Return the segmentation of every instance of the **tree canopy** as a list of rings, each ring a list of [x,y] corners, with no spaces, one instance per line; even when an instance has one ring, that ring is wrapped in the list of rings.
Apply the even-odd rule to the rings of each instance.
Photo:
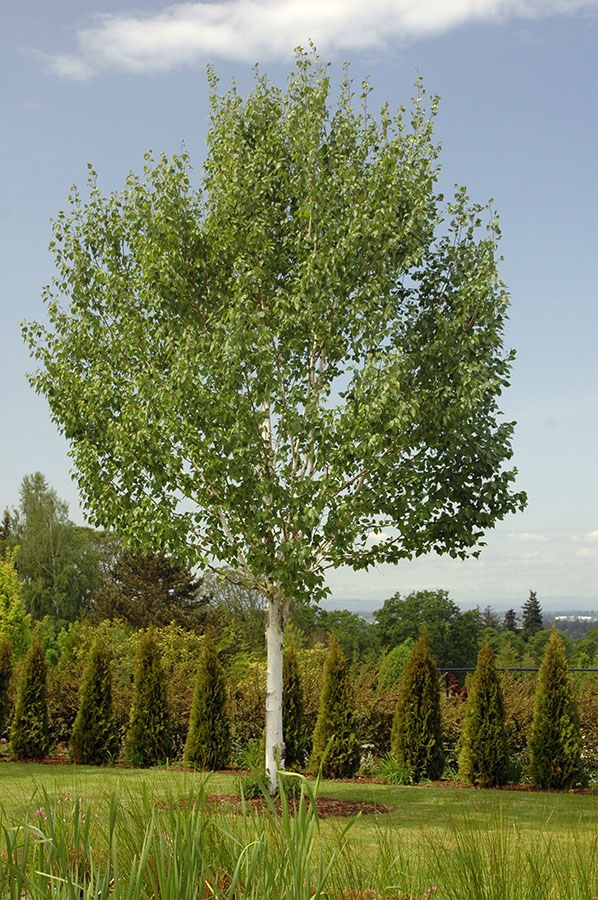
[[[234,87],[223,93],[211,71],[211,122],[202,177],[195,188],[187,154],[155,160],[148,154],[143,176],[129,175],[123,190],[104,196],[92,167],[86,199],[74,188],[69,210],[56,216],[51,245],[57,264],[57,277],[44,293],[49,322],[25,325],[25,337],[40,366],[30,381],[48,400],[55,421],[70,442],[77,483],[97,525],[113,527],[135,545],[186,557],[225,572],[267,597],[274,683],[267,692],[281,724],[282,630],[290,599],[313,600],[326,595],[325,569],[346,564],[357,569],[435,551],[461,557],[478,550],[486,530],[526,501],[513,487],[515,470],[509,467],[513,424],[502,420],[497,399],[508,383],[512,355],[502,345],[508,298],[496,268],[498,226],[492,210],[471,202],[463,186],[446,202],[438,188],[438,149],[432,138],[437,99],[428,100],[420,83],[409,110],[369,112],[370,86],[356,92],[347,71],[338,91],[333,91],[328,68],[315,54],[299,51],[285,91],[257,71],[254,89],[243,99]],[[275,758],[269,731],[265,758]]]
[[[201,583],[186,566],[173,562],[163,554],[150,551],[140,556],[124,550],[115,561],[101,584],[93,605],[93,611],[98,618],[114,619],[118,618],[128,622],[137,628],[146,628],[150,625],[166,625],[173,622],[181,626],[191,627],[201,625],[205,618],[206,597],[200,593]]]
[[[487,233],[478,234],[482,209],[470,204],[462,188],[447,208],[435,189],[437,148],[431,140],[435,99],[428,114],[421,92],[410,111],[372,117],[364,106],[356,112],[350,80],[343,83],[336,111],[330,111],[330,82],[325,66],[301,54],[285,94],[261,76],[245,103],[234,89],[220,96],[212,79],[212,122],[202,189],[192,190],[187,155],[147,162],[143,180],[131,174],[123,191],[103,197],[92,171],[87,203],[75,191],[70,211],[56,218],[52,245],[59,271],[53,287],[44,292],[51,325],[30,324],[25,334],[42,367],[32,378],[70,442],[79,486],[97,520],[141,540],[193,548],[197,558],[227,561],[258,586],[291,596],[322,594],[324,565],[344,563],[364,568],[378,559],[392,562],[434,549],[462,556],[497,519],[519,507],[522,497],[511,490],[514,473],[501,467],[510,458],[512,425],[498,421],[497,396],[508,381],[510,355],[502,349],[502,329],[508,303],[494,263],[498,227],[491,216]],[[400,534],[387,537],[380,529],[398,525]]]
[[[409,638],[416,640],[422,629],[426,626],[431,653],[441,666],[474,666],[478,648],[477,620],[479,613],[473,610],[462,613],[456,603],[450,599],[447,590],[422,590],[412,592],[403,599],[398,592],[386,600],[381,608],[374,613],[379,640],[383,646],[391,648],[402,643]]]
[[[83,526],[78,526],[69,519],[68,506],[48,484],[44,474],[37,472],[23,478],[20,488],[20,504],[11,517],[10,541],[18,547],[15,558],[15,564],[23,585],[23,597],[28,610],[37,620],[49,615],[61,620],[74,621],[82,610],[86,609],[100,584],[105,553],[103,535]]]

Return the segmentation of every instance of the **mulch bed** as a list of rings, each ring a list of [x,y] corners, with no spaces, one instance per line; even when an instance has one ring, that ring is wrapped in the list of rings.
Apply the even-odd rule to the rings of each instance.
[[[393,808],[368,802],[340,800],[318,796],[316,800],[316,806],[319,818],[338,817],[353,817],[359,814],[366,815],[388,813]],[[241,812],[240,799],[238,795],[217,794],[209,796],[209,802],[222,808],[230,808],[236,811]],[[257,811],[267,808],[267,801],[261,797],[244,801],[247,806]],[[291,812],[296,808],[296,803],[291,797],[288,801]],[[280,811],[280,801],[276,800],[275,805]],[[311,802],[306,799],[307,806]]]

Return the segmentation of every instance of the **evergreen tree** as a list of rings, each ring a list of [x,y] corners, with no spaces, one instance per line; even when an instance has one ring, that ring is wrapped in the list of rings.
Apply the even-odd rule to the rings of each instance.
[[[313,745],[310,765],[313,770],[318,770],[321,764],[324,778],[337,778],[353,777],[360,763],[360,749],[354,726],[354,718],[352,710],[352,694],[349,681],[348,664],[336,637],[333,633],[329,641],[329,648],[324,667],[322,692],[320,697],[319,710],[313,737]],[[323,758],[329,742],[331,742],[327,755]]]
[[[0,557],[0,634],[6,634],[9,639],[15,659],[21,658],[29,647],[31,639],[31,617],[26,611],[23,599],[23,586],[15,565],[16,547],[6,551],[5,555]]]
[[[210,770],[222,769],[228,764],[231,746],[230,726],[226,708],[227,702],[225,678],[213,641],[206,636],[200,657],[187,739],[184,753],[186,763],[194,767]]]
[[[533,722],[529,741],[530,761],[530,774],[533,785],[544,788],[571,788],[579,779],[581,772],[580,737],[579,719],[569,680],[565,648],[561,636],[553,629],[540,667],[535,696]]]
[[[469,685],[467,709],[461,736],[461,748],[459,756],[459,774],[465,781],[485,787],[504,784],[508,779],[508,747],[503,696],[495,665],[494,652],[487,642],[479,651],[476,670]]]
[[[283,731],[285,747],[285,763],[287,767],[295,766],[301,768],[305,763],[306,743],[303,693],[296,652],[293,644],[289,644],[284,650],[283,667]]]
[[[514,609],[508,609],[505,614],[503,620],[503,629],[514,633],[518,633],[517,618],[516,613]]]
[[[13,755],[19,759],[41,759],[47,755],[50,744],[47,701],[46,664],[39,634],[37,632],[31,646],[24,660],[20,677],[16,704],[10,737],[10,744]]]
[[[75,720],[71,737],[71,751],[74,762],[79,764],[100,765],[113,761],[119,751],[119,738],[113,710],[111,662],[110,654],[99,637],[92,646],[83,676],[79,709]]]
[[[530,591],[529,598],[522,608],[522,636],[526,641],[535,633],[543,629],[543,618],[541,605],[537,599],[536,591]]]
[[[8,509],[5,509],[0,524],[0,559],[4,556],[7,550],[11,548],[14,542],[13,531],[13,522],[12,517]]]
[[[417,640],[405,669],[400,683],[398,701],[391,734],[391,752],[395,759],[409,768],[415,781],[425,778],[435,779],[441,776],[444,764],[440,703],[440,689],[438,668],[429,648],[427,630],[423,629]]]
[[[120,619],[129,623],[138,630],[151,626],[165,626],[173,622],[182,627],[192,627],[202,625],[206,615],[206,605],[209,598],[201,592],[201,584],[188,567],[173,560],[164,554],[151,552],[140,555],[124,549],[111,567],[98,592],[93,605],[95,615],[101,619]]]
[[[3,736],[7,724],[10,705],[9,691],[12,674],[12,647],[8,635],[4,634],[0,634],[0,737]]]
[[[478,628],[482,630],[490,628],[498,630],[500,623],[500,619],[494,609],[488,604],[479,614],[478,619]]]
[[[133,765],[145,767],[162,763],[173,755],[173,745],[171,724],[167,701],[164,675],[153,630],[152,627],[141,636],[137,656],[134,677],[134,689],[130,721],[126,739],[126,756]]]

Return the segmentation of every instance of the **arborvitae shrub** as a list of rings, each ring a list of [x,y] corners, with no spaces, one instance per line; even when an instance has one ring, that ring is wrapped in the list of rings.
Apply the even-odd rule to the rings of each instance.
[[[15,710],[10,737],[11,752],[19,759],[41,759],[47,755],[50,743],[47,700],[45,656],[37,633],[24,660],[20,676]]]
[[[206,636],[199,660],[193,701],[185,750],[185,760],[188,765],[202,769],[213,770],[225,768],[229,761],[231,749],[231,736],[227,708],[227,694],[224,674],[212,640]]]
[[[580,731],[578,715],[569,680],[565,648],[560,636],[554,629],[546,647],[539,673],[535,694],[534,713],[529,743],[530,759],[530,775],[533,785],[544,788],[568,788],[578,782],[581,776]]]
[[[173,755],[172,730],[167,700],[164,675],[153,630],[151,627],[141,638],[138,649],[134,677],[134,686],[129,727],[126,738],[126,756],[130,763],[136,766],[145,767],[163,763]]]
[[[296,652],[294,646],[291,644],[284,649],[283,670],[283,734],[285,746],[285,765],[290,768],[295,767],[301,768],[305,765],[306,745],[303,693]]]
[[[352,692],[350,687],[347,661],[335,636],[331,635],[324,670],[323,683],[318,716],[314,732],[312,753],[310,763],[312,770],[318,770],[321,764],[324,778],[341,778],[352,777],[358,769],[360,762],[360,746],[356,735],[352,707]],[[324,754],[331,740],[331,746],[325,758]]]
[[[441,718],[439,673],[436,663],[429,650],[427,631],[423,630],[414,646],[400,682],[396,711],[391,736],[391,753],[398,762],[408,767],[415,782],[423,778],[437,779],[441,776],[444,765]]]
[[[486,643],[479,651],[476,670],[469,683],[467,708],[462,731],[459,758],[459,775],[465,781],[485,787],[504,784],[508,780],[509,768],[508,742],[505,724],[505,712],[502,692],[495,664],[494,654],[490,645]]]
[[[12,647],[10,639],[5,633],[0,636],[0,738],[4,735],[5,729],[7,724],[10,705],[9,691],[12,673]]]
[[[113,710],[111,660],[110,653],[99,637],[92,646],[83,675],[79,709],[75,720],[71,737],[71,750],[73,761],[79,764],[100,765],[112,762],[118,754],[119,746],[118,733]]]

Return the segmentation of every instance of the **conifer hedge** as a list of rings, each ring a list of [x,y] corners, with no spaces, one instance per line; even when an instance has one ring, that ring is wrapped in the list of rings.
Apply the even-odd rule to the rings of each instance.
[[[3,736],[7,725],[10,706],[10,697],[9,693],[12,674],[12,645],[9,636],[3,633],[0,637],[0,737]]]
[[[172,730],[167,698],[164,674],[153,629],[150,627],[142,636],[139,644],[134,675],[134,688],[129,727],[126,738],[125,750],[128,761],[134,766],[145,767],[161,764],[173,756]]]
[[[10,737],[11,752],[19,759],[41,759],[47,755],[50,747],[50,739],[47,698],[47,678],[45,658],[39,634],[35,633],[31,646],[24,659],[19,681],[18,691]]]
[[[444,766],[444,755],[442,741],[439,671],[429,649],[427,629],[424,629],[416,641],[400,682],[397,704],[391,735],[391,755],[401,764],[408,768],[414,781],[424,778],[436,779],[441,777]]]
[[[508,741],[505,724],[505,714],[503,697],[492,648],[486,642],[478,654],[477,667],[468,686],[467,710],[463,724],[459,757],[459,775],[465,781],[485,787],[506,784],[509,774],[509,762]]]
[[[306,743],[303,692],[297,657],[293,643],[285,647],[283,661],[283,734],[285,746],[285,765],[289,768],[297,767],[301,768],[305,765]]]
[[[323,683],[318,716],[314,732],[312,753],[310,763],[312,770],[317,771],[321,765],[324,778],[349,778],[354,775],[360,765],[360,746],[355,731],[355,726],[352,708],[352,694],[349,677],[348,663],[336,638],[332,633],[324,668]],[[330,742],[330,747],[326,755],[324,754]]]
[[[100,765],[111,763],[119,754],[119,738],[113,710],[112,689],[111,657],[101,638],[97,638],[91,648],[83,675],[78,713],[75,720],[71,737],[71,753],[74,762],[79,764]]]
[[[535,786],[554,789],[572,787],[580,780],[582,769],[580,747],[580,730],[578,714],[570,684],[564,643],[557,631],[553,629],[544,653],[538,676],[534,702],[534,714],[529,741],[531,781]]]
[[[227,711],[227,692],[224,674],[213,641],[206,635],[198,665],[195,689],[184,755],[186,764],[200,769],[215,770],[225,768],[229,761],[231,749],[231,739],[230,726]]]

